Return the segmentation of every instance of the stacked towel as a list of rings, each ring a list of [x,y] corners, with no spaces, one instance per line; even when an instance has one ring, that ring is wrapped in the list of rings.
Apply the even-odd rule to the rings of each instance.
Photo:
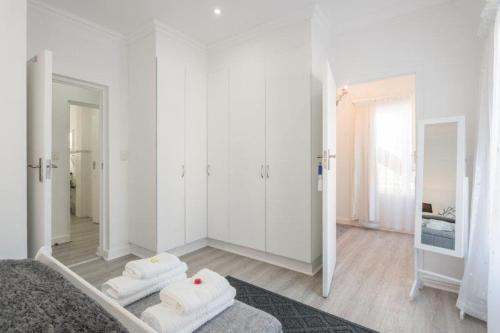
[[[126,268],[121,276],[108,280],[102,287],[102,291],[121,305],[125,306],[158,291],[172,283],[184,280],[187,278],[186,274],[187,268],[186,264],[177,259],[177,264],[171,265],[157,264],[163,267],[162,271],[155,267],[148,267],[143,263],[148,260],[151,264],[160,262],[156,258],[164,254],[147,259],[137,260],[126,265],[132,264],[132,267],[138,267],[134,264],[139,261],[143,262],[138,265],[141,269],[132,272]],[[145,278],[135,278],[131,276],[143,276]],[[136,274],[137,271],[141,273]]]
[[[183,279],[169,285],[160,292],[161,303],[145,310],[140,318],[148,324],[158,332],[163,333],[167,333],[192,332],[222,312],[233,304],[236,291],[228,282],[225,278],[214,272],[207,269],[203,269],[192,277],[188,279]]]
[[[220,297],[211,303],[190,314],[185,314],[178,311],[161,303],[154,306],[150,307],[143,312],[141,319],[159,333],[191,333],[222,312],[234,304],[234,299],[236,292],[234,289],[228,290]]]
[[[227,280],[219,274],[208,269],[203,269],[189,279],[185,279],[177,282],[164,289],[160,292],[160,298],[163,303],[177,310],[182,313],[191,313],[195,311],[221,296],[223,293],[232,288]],[[194,282],[199,279],[202,283],[197,286]]]
[[[149,258],[131,261],[126,264],[125,269],[125,275],[129,276],[136,279],[148,279],[168,272],[182,264],[178,257],[168,253],[162,253],[155,256]]]

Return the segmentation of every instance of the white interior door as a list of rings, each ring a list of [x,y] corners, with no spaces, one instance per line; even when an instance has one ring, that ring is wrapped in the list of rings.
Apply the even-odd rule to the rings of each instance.
[[[331,289],[336,262],[336,161],[335,157],[336,151],[336,87],[330,66],[331,65],[327,64],[323,87],[323,211],[322,215],[323,243],[323,296],[328,297]]]
[[[51,252],[51,186],[52,164],[51,160],[52,148],[52,52],[44,51],[28,62],[27,69],[27,149],[28,169],[27,173],[28,195],[28,257],[34,257],[37,251],[42,247],[46,247]]]
[[[91,122],[91,127],[90,131],[91,135],[90,142],[91,140],[91,177],[92,181],[91,206],[91,211],[92,221],[95,223],[100,223],[100,183],[101,165],[100,158],[101,154],[100,150],[100,125],[99,118],[100,109],[89,109]]]

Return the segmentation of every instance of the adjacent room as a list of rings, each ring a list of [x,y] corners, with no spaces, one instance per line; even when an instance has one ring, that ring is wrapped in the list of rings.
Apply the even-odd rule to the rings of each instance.
[[[53,144],[52,159],[53,163],[52,178],[52,249],[54,257],[64,264],[69,266],[97,258],[99,254],[99,228],[101,197],[100,173],[101,165],[100,104],[101,94],[99,90],[80,86],[70,80],[56,77],[53,82],[53,91],[52,140]]]
[[[0,0],[0,39],[4,41],[0,57],[0,145],[6,157],[0,169],[0,286],[0,332],[262,333],[371,332],[500,332],[500,279],[499,244],[500,152],[500,50],[500,0],[248,0],[239,1],[219,0]]]

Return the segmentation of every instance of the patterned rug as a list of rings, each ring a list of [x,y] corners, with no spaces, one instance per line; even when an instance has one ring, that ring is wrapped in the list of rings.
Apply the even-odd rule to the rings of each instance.
[[[242,302],[266,312],[277,318],[282,324],[284,333],[307,333],[311,332],[318,333],[377,333],[375,331],[356,324],[288,298],[229,276],[227,278],[230,283],[237,291],[236,299]]]

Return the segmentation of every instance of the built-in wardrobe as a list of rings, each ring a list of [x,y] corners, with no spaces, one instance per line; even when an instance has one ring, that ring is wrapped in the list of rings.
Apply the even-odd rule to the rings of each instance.
[[[321,252],[321,195],[318,191],[318,165],[321,152],[321,78],[314,75],[321,71],[319,62],[325,60],[316,47],[318,27],[313,19],[306,19],[290,24],[283,24],[263,33],[256,33],[208,48],[208,166],[208,237],[212,246],[231,250],[311,273],[317,267]]]
[[[144,30],[131,37],[128,44],[130,106],[128,171],[129,175],[129,238],[133,254],[143,255],[175,249],[200,240],[206,240],[207,232],[207,209],[206,94],[207,88],[205,47],[156,22]]]
[[[130,87],[134,94],[129,127],[131,132],[129,171],[130,213],[130,241],[137,255],[141,248],[154,252],[208,245],[312,274],[320,267],[321,249],[321,194],[318,190],[318,158],[321,154],[321,77],[325,61],[316,47],[319,29],[310,16],[288,22],[284,22],[230,41],[202,48],[156,27],[150,35],[144,34],[129,42]]]

